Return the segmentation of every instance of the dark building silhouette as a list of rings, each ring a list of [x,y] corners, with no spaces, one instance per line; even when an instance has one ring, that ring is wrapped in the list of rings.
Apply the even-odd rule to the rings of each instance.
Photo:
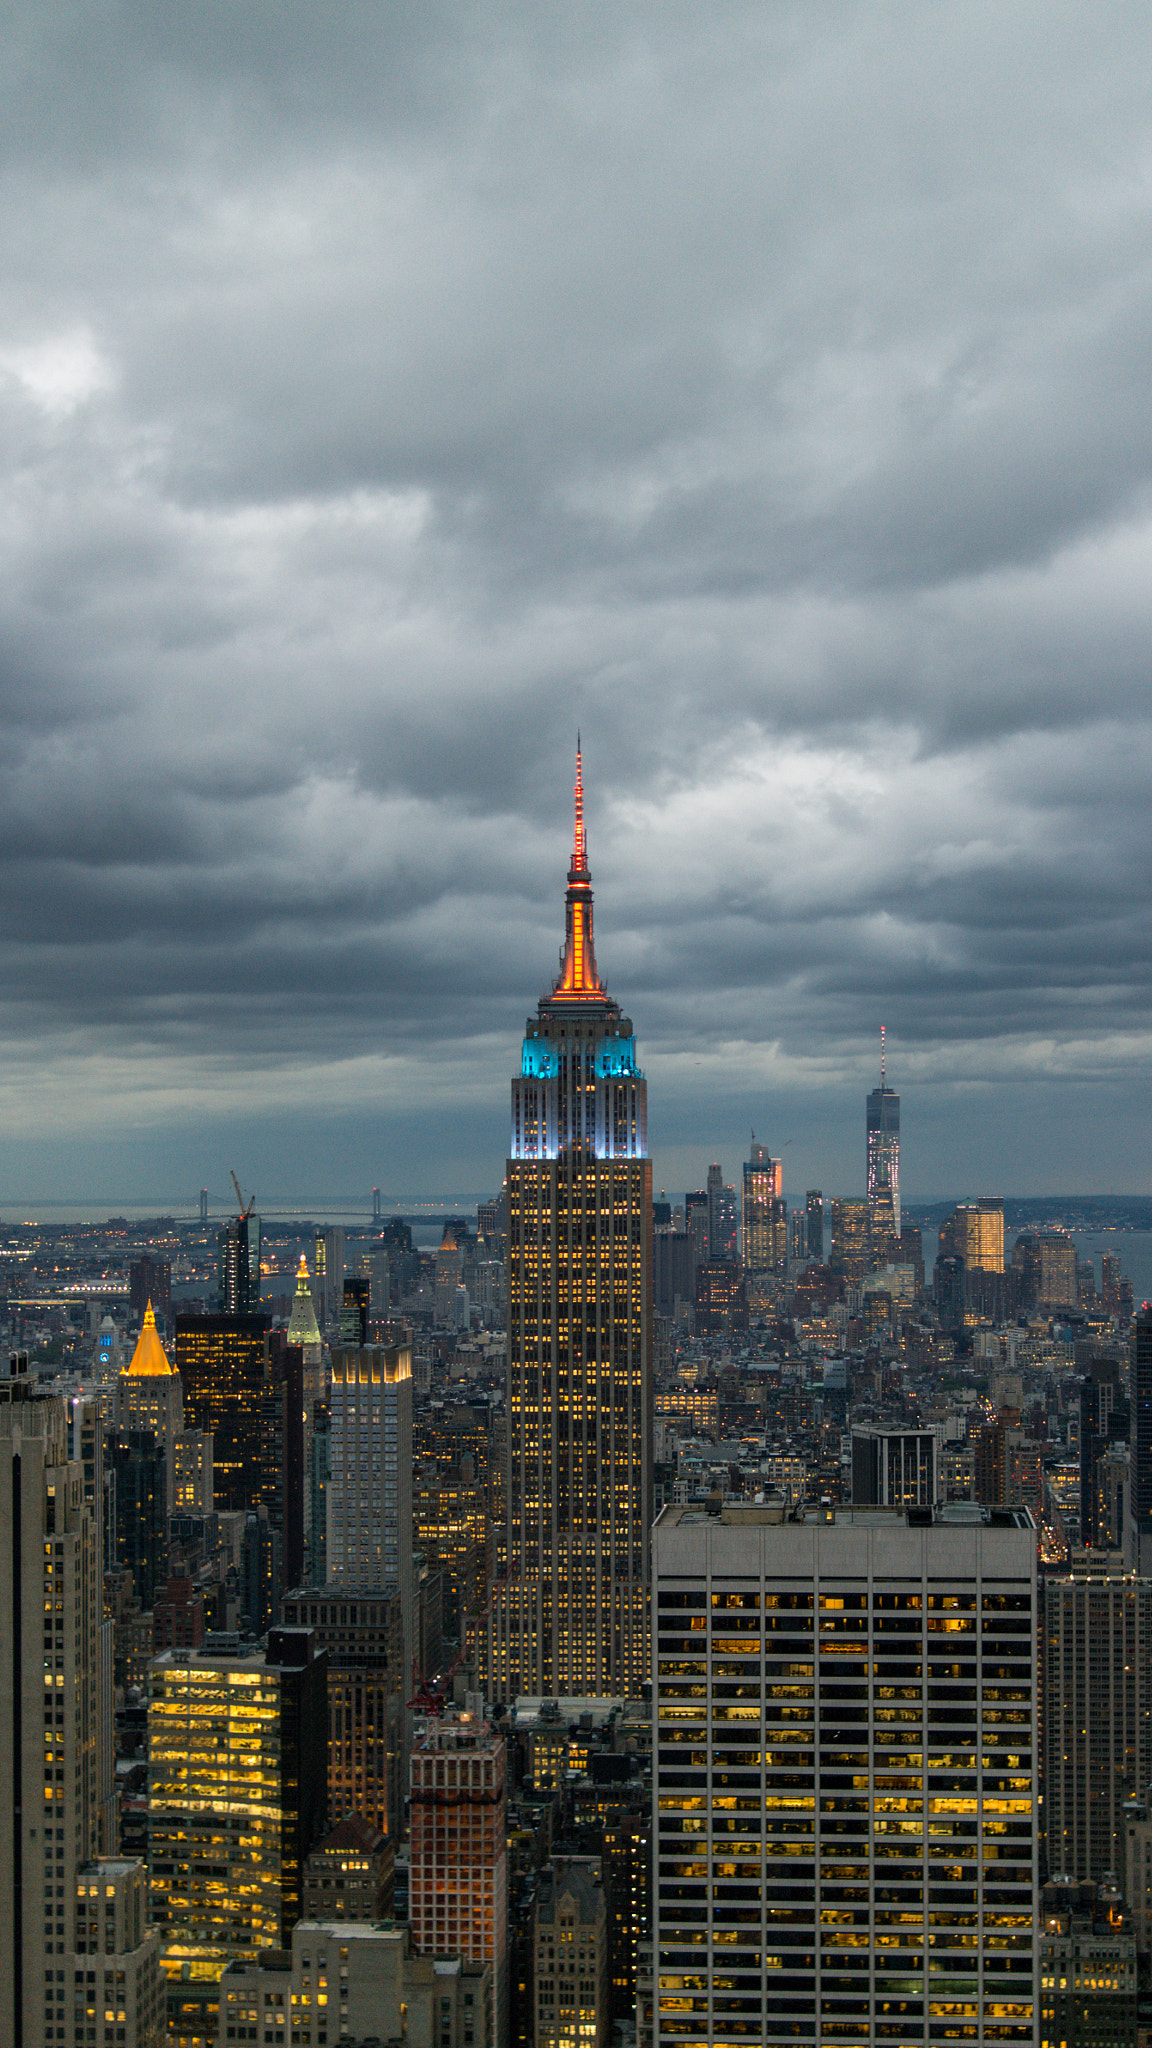
[[[938,1317],[943,1330],[956,1331],[963,1326],[966,1302],[966,1273],[963,1259],[950,1254],[937,1257],[934,1269],[934,1292]]]
[[[283,1329],[270,1333],[268,1362],[261,1404],[261,1464],[259,1504],[265,1505],[280,1545],[281,1584],[299,1584],[304,1571],[305,1505],[305,1458],[303,1346],[289,1343]]]
[[[901,1508],[934,1506],[940,1497],[937,1436],[933,1429],[904,1430],[854,1425],[851,1434],[852,1504],[857,1505],[877,1505]]]
[[[284,1624],[309,1627],[327,1656],[326,1709],[328,1720],[328,1811],[333,1822],[355,1812],[395,1842],[402,1830],[401,1727],[411,1674],[404,1670],[401,1603],[398,1587],[359,1587],[342,1583],[290,1591],[283,1600]]]
[[[1152,1567],[1152,1305],[1145,1302],[1135,1320],[1132,1371],[1131,1470],[1131,1506],[1138,1552],[1137,1569],[1146,1574]]]
[[[114,1540],[116,1565],[132,1570],[134,1593],[144,1611],[151,1610],[155,1591],[167,1578],[168,1521],[167,1510],[167,1469],[165,1455],[152,1431],[114,1431],[105,1442],[104,1467],[108,1489],[114,1500]]]
[[[169,1577],[165,1588],[156,1592],[153,1602],[153,1647],[156,1654],[175,1648],[198,1649],[203,1645],[205,1634],[205,1603],[203,1594],[188,1576]]]
[[[196,1317],[177,1314],[175,1321],[175,1355],[184,1395],[186,1427],[212,1433],[214,1500],[217,1510],[241,1510],[253,1503],[253,1480],[261,1462],[261,1425],[260,1400],[266,1380],[270,1318],[262,1315],[225,1315]]]
[[[745,1330],[749,1327],[749,1315],[745,1282],[739,1266],[727,1260],[706,1261],[696,1269],[696,1333],[702,1336],[720,1336]]]
[[[917,1300],[923,1295],[925,1280],[925,1269],[921,1229],[912,1225],[902,1224],[899,1236],[897,1259],[898,1263],[912,1266],[914,1270]]]
[[[255,1639],[261,1638],[279,1617],[281,1582],[281,1547],[279,1533],[272,1525],[267,1508],[262,1506],[248,1511],[242,1543],[239,1593],[241,1616],[247,1633]]]
[[[145,1254],[129,1264],[130,1312],[133,1320],[142,1322],[149,1303],[157,1315],[162,1317],[165,1329],[170,1328],[171,1304],[171,1269],[169,1261]]]
[[[653,1241],[653,1293],[655,1314],[669,1318],[674,1315],[676,1302],[691,1303],[695,1301],[697,1256],[695,1243],[690,1233],[660,1230],[655,1233]]]
[[[261,1220],[258,1215],[249,1212],[232,1220],[218,1233],[218,1293],[222,1314],[235,1316],[259,1313],[261,1296],[260,1284]]]
[[[365,1348],[369,1340],[368,1322],[369,1318],[370,1284],[367,1278],[360,1276],[346,1276],[343,1285],[343,1297],[339,1322],[341,1347]]]
[[[1081,1383],[1080,1402],[1080,1542],[1083,1547],[1108,1548],[1108,1526],[1102,1511],[1099,1483],[1099,1466],[1109,1443],[1127,1441],[1130,1427],[1130,1409],[1121,1384],[1119,1363],[1114,1359],[1100,1357],[1090,1360],[1088,1374]]]

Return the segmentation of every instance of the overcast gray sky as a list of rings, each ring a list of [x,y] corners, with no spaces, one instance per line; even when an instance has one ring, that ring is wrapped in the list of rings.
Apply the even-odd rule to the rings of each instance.
[[[553,972],[561,933],[575,727],[582,727],[600,970],[637,1025],[658,1188],[697,1185],[712,1156],[735,1178],[750,1130],[784,1156],[786,1186],[858,1193],[881,1021],[903,1105],[905,1194],[1148,1189],[1152,267],[1152,12],[1131,6],[1016,0],[445,4],[430,0],[182,0],[178,7],[8,0],[0,232],[0,661],[7,816],[0,857],[0,1199],[192,1197],[236,1170],[260,1199],[367,1191],[459,1197],[499,1183],[522,1022]]]

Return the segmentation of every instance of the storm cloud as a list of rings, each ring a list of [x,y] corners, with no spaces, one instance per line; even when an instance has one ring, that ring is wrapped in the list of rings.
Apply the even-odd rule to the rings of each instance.
[[[904,1184],[912,1195],[1147,1187],[1152,539],[1152,18],[1114,4],[692,5],[194,4],[171,10],[67,0],[7,11],[13,105],[0,156],[0,683],[6,828],[0,843],[0,1201],[94,1195],[174,1200],[238,1167],[264,1200],[370,1188],[459,1199],[499,1183],[522,1019],[550,978],[560,938],[575,729],[582,729],[600,969],[635,1021],[648,1077],[657,1185],[696,1185],[710,1156],[735,1173],[749,1128],[785,1157],[786,1184],[857,1192],[880,1022],[904,1105]]]

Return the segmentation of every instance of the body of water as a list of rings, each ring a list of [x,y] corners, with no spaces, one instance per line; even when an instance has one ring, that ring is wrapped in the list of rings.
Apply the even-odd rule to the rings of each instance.
[[[1101,1281],[1101,1255],[1108,1252],[1119,1257],[1122,1274],[1131,1282],[1136,1307],[1146,1300],[1152,1300],[1152,1231],[1133,1230],[1104,1232],[1082,1231],[1072,1233],[1078,1260],[1083,1262],[1091,1258],[1095,1268],[1097,1290]],[[938,1247],[938,1233],[927,1229],[922,1232],[926,1281],[929,1285]],[[1018,1232],[1005,1231],[1005,1260],[1007,1264]]]

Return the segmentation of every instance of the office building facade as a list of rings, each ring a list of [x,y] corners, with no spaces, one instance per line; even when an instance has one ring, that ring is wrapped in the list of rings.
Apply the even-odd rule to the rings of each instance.
[[[212,1437],[214,1504],[218,1510],[243,1510],[263,1497],[260,1405],[268,1370],[268,1338],[272,1319],[262,1315],[175,1316],[175,1358],[183,1392],[186,1425]]]
[[[23,1370],[0,1382],[0,1784],[5,1823],[0,1833],[0,2040],[27,2048],[157,2048],[163,2020],[156,1936],[148,1931],[142,1867],[136,1862],[97,1857],[108,1763],[104,1753],[111,1673],[104,1654],[100,1486],[87,1478],[65,1399],[35,1394]]]
[[[484,1966],[467,1965],[457,1958],[411,1955],[404,1928],[315,1918],[297,1923],[290,1947],[265,1953],[255,1962],[230,1964],[221,1983],[221,2048],[235,2041],[253,2048],[336,2048],[336,2043],[376,2044],[408,2042],[415,2048],[477,2048],[490,2037],[492,1976]]]
[[[761,1279],[782,1269],[787,1253],[787,1209],[783,1199],[781,1162],[771,1157],[766,1147],[753,1140],[750,1159],[743,1165],[743,1264],[750,1280]]]
[[[400,1592],[398,1586],[358,1586],[342,1582],[291,1591],[283,1601],[284,1626],[308,1627],[327,1654],[328,1771],[328,1813],[333,1824],[348,1815],[360,1815],[395,1843],[402,1829],[401,1736],[404,1704],[410,1677],[404,1662]]]
[[[332,1352],[329,1436],[330,1471],[326,1491],[326,1561],[328,1581],[355,1587],[397,1587],[400,1592],[403,1656],[406,1669],[414,1648],[413,1567],[412,1354],[408,1334],[397,1332],[395,1341],[385,1345],[336,1349]]]
[[[228,1316],[245,1316],[260,1314],[261,1292],[260,1264],[262,1244],[261,1217],[249,1211],[238,1216],[218,1233],[218,1294],[221,1313]]]
[[[881,1029],[881,1078],[879,1087],[869,1092],[866,1099],[866,1183],[868,1204],[880,1229],[899,1238],[901,1228],[900,1161],[900,1096],[886,1086],[885,1075],[884,1033]]]
[[[851,1497],[854,1505],[874,1505],[897,1508],[932,1507],[941,1496],[939,1473],[939,1440],[935,1429],[905,1430],[857,1425],[851,1431]]]
[[[1028,1513],[987,1515],[969,1506],[897,1513],[875,1508],[827,1509],[792,1520],[781,1507],[724,1505],[717,1513],[665,1508],[654,1528],[654,1829],[657,1839],[655,1924],[657,2048],[688,2042],[847,2045],[1035,2041],[1036,1733],[1036,1535]]]
[[[495,1587],[488,1646],[490,1692],[495,1696],[628,1693],[647,1675],[648,1532],[651,1476],[651,1169],[647,1154],[646,1082],[637,1065],[633,1026],[604,988],[596,967],[578,755],[575,840],[566,899],[566,936],[558,976],[526,1027],[520,1072],[512,1082],[512,1142],[508,1168],[508,1525],[506,1577]]]
[[[1127,1548],[1128,1562],[1145,1576],[1152,1576],[1152,1306],[1145,1304],[1134,1319],[1132,1339],[1130,1501]]]
[[[1152,1581],[1126,1574],[1117,1553],[1101,1552],[1074,1559],[1073,1572],[1046,1580],[1043,1673],[1045,1769],[1044,1827],[1048,1874],[1083,1882],[1123,1871],[1126,1833],[1125,1804],[1152,1784]]]
[[[556,1856],[542,1872],[534,1916],[534,1981],[535,2048],[604,2048],[611,2028],[608,1917],[600,1858],[581,1856]]]
[[[171,1980],[205,1971],[217,1981],[227,1961],[286,1946],[301,1912],[302,1866],[308,1851],[326,1829],[326,1659],[306,1629],[271,1629],[266,1651],[168,1651],[151,1663],[148,1715],[149,1769],[149,1870],[153,1916],[161,1931],[163,1968]]]

